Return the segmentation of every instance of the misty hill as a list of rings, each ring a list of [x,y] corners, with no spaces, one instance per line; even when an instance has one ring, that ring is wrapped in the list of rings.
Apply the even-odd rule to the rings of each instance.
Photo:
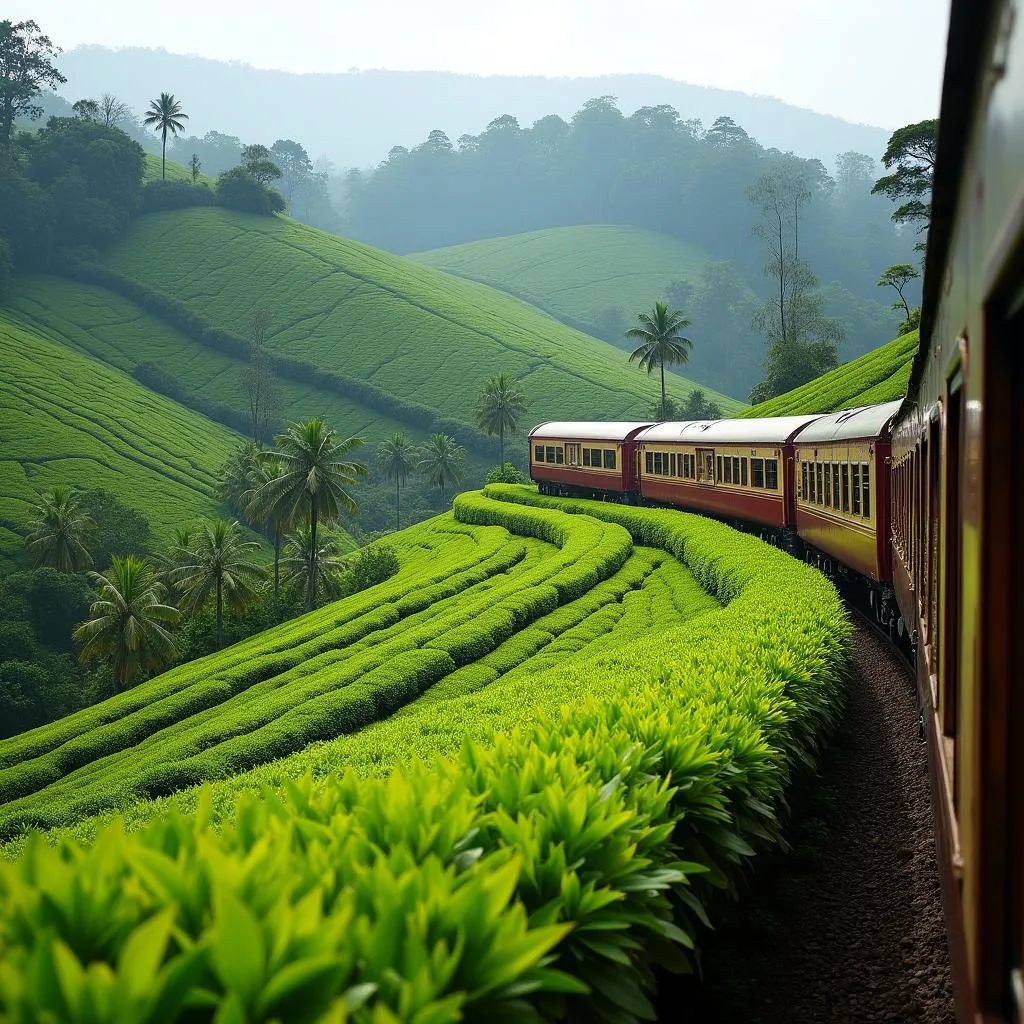
[[[212,129],[252,141],[291,138],[300,140],[314,157],[322,155],[343,166],[367,166],[382,160],[394,145],[417,145],[434,129],[444,130],[451,138],[480,132],[494,118],[505,112],[527,124],[552,113],[568,118],[589,98],[613,94],[627,114],[640,107],[670,104],[685,118],[698,118],[708,125],[720,115],[730,116],[766,146],[824,160],[829,167],[837,153],[851,150],[871,154],[882,152],[889,132],[792,106],[777,99],[723,90],[643,74],[566,78],[461,75],[452,73],[373,70],[301,75],[141,48],[110,49],[86,45],[63,54],[58,62],[69,83],[62,90],[71,100],[112,91],[138,112],[160,91],[171,91],[181,98],[190,115],[189,133],[200,135]]]

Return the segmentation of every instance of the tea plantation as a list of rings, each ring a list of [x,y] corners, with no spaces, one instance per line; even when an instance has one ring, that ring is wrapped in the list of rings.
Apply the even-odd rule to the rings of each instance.
[[[825,413],[862,406],[886,403],[903,397],[907,391],[913,359],[917,349],[919,336],[916,330],[851,361],[794,390],[740,412],[737,418]]]
[[[540,497],[532,487],[494,486],[458,496],[454,511],[392,536],[402,567],[389,581],[166,674],[82,712],[0,744],[0,834],[10,843],[0,869],[0,1000],[18,1019],[437,1022],[471,1019],[650,1019],[655,966],[692,971],[701,934],[736,887],[751,856],[776,844],[787,788],[795,773],[813,764],[840,711],[850,632],[839,599],[824,577],[758,540],[688,513]],[[31,824],[57,830],[61,846],[22,833]]]
[[[448,417],[470,421],[478,391],[488,377],[501,371],[516,375],[528,398],[531,419],[601,417],[615,419],[639,417],[656,399],[656,383],[627,362],[621,351],[570,329],[524,303],[494,289],[425,267],[412,261],[281,218],[262,218],[211,207],[150,215],[136,220],[102,259],[106,268],[180,301],[221,329],[243,333],[253,307],[262,304],[274,313],[271,347],[276,355],[356,378]],[[673,377],[671,392],[679,400],[695,385]],[[727,413],[742,407],[736,401],[710,392]]]
[[[124,374],[60,344],[5,315],[0,315],[0,415],[3,455],[0,472],[0,558],[23,544],[18,532],[39,492],[57,484],[105,489],[148,517],[156,542],[170,540],[176,528],[205,516],[223,515],[226,510],[218,498],[215,479],[218,468],[239,439],[237,434],[143,387]]]

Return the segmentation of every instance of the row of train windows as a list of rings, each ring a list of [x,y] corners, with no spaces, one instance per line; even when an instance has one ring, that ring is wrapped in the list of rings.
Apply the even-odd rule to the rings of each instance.
[[[568,456],[568,465],[609,469],[616,470],[616,450],[585,447],[581,448],[580,444],[569,444],[565,446],[553,446],[535,445],[534,462],[564,465]]]
[[[645,470],[648,475],[661,475],[711,483],[716,482],[748,486],[748,457],[716,456],[713,464],[711,453],[702,453],[702,462],[698,464],[698,457],[692,454],[681,454],[647,451],[645,455]],[[753,487],[761,489],[778,490],[778,459],[750,458],[749,463],[749,480]]]
[[[867,518],[871,515],[870,463],[803,462],[801,464],[801,497],[805,501]]]

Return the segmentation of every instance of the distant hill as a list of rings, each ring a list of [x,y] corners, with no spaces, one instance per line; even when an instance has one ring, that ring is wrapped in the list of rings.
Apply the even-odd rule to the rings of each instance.
[[[324,154],[342,166],[368,166],[383,160],[393,145],[417,145],[434,129],[442,129],[453,139],[464,133],[477,134],[497,115],[508,112],[525,125],[553,112],[568,118],[589,98],[614,94],[627,114],[644,105],[672,104],[684,118],[699,118],[707,125],[720,115],[731,116],[762,144],[831,163],[837,153],[852,150],[869,154],[882,153],[889,132],[796,107],[777,99],[693,85],[656,76],[636,74],[578,78],[547,78],[539,76],[473,76],[442,72],[358,71],[335,74],[294,74],[140,48],[111,49],[85,45],[62,54],[57,63],[69,80],[62,93],[73,99],[106,91],[115,93],[138,112],[162,90],[173,90],[190,114],[189,133],[201,135],[210,129],[269,144],[279,137],[300,140],[314,157]]]
[[[149,519],[155,542],[169,542],[175,529],[201,518],[228,514],[217,493],[216,472],[240,437],[236,433],[151,391],[123,373],[45,336],[8,311],[0,314],[0,421],[2,425],[2,459],[0,463],[0,560],[6,560],[22,543],[20,532],[38,492],[58,484],[108,491]]]
[[[862,406],[885,403],[902,397],[906,394],[912,363],[919,340],[918,332],[914,331],[849,362],[805,385],[769,401],[751,407],[738,415],[742,417],[780,416],[830,412]]]
[[[525,303],[482,284],[466,281],[398,256],[312,229],[285,218],[265,218],[205,208],[141,217],[102,258],[107,267],[179,299],[221,328],[242,333],[255,305],[265,305],[274,315],[271,344],[275,354],[366,381],[386,392],[462,421],[472,421],[474,403],[485,378],[501,370],[518,376],[529,403],[528,418],[533,421],[556,417],[634,418],[643,415],[656,398],[657,384],[628,363],[620,350],[567,327]],[[671,393],[680,400],[696,385],[673,375]],[[737,401],[711,392],[727,412],[742,408]]]

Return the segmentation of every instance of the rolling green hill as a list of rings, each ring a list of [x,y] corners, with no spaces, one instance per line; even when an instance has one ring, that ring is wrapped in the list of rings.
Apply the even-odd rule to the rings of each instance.
[[[500,370],[517,374],[526,393],[531,422],[551,418],[636,418],[656,400],[657,383],[629,364],[618,349],[568,328],[523,302],[494,289],[282,218],[265,218],[206,208],[146,216],[135,222],[103,259],[106,266],[180,299],[224,329],[242,333],[254,306],[265,305],[274,315],[271,344],[275,353],[367,380],[379,388],[467,422],[484,379]],[[695,385],[672,375],[671,395],[681,400]],[[711,393],[726,412],[742,408],[735,400]]]
[[[36,493],[57,484],[106,489],[148,518],[156,541],[169,541],[175,528],[202,517],[227,514],[216,492],[215,472],[240,438],[237,434],[147,389],[128,376],[70,349],[0,312],[0,404],[0,556],[22,543],[16,529],[24,523]]]
[[[189,167],[171,160],[166,160],[166,180],[192,183],[192,176]],[[147,153],[145,159],[144,178],[145,182],[162,180],[162,166],[160,156]],[[204,183],[212,187],[215,183],[215,178],[201,172],[198,177],[198,183]]]
[[[664,296],[672,282],[695,280],[709,256],[699,248],[660,233],[622,225],[587,225],[541,230],[414,253],[412,260],[500,288],[520,297],[553,315],[591,324],[603,310],[618,309],[630,317]]]
[[[774,416],[832,412],[859,406],[885,403],[903,397],[906,393],[914,355],[918,344],[918,332],[914,330],[794,390],[741,412],[740,417]]]

